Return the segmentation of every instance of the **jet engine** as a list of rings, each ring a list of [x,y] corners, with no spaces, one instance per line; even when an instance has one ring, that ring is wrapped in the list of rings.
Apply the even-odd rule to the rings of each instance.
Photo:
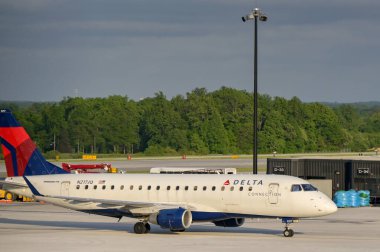
[[[245,220],[244,218],[229,218],[231,219],[227,219],[219,221],[215,221],[213,222],[216,226],[229,227],[238,227],[244,224]]]
[[[160,225],[161,227],[162,228],[166,228],[171,230],[172,231],[183,231],[187,228],[189,228],[192,222],[192,214],[189,210],[181,208],[176,208],[178,209],[168,209],[160,210],[157,214],[153,214],[149,216],[149,222]]]

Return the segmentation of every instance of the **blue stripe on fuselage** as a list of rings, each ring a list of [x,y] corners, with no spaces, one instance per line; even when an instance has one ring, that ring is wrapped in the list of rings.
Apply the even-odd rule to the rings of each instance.
[[[24,175],[23,177],[28,186],[31,191],[32,191],[33,195],[38,196],[44,196],[38,192],[38,191]]]

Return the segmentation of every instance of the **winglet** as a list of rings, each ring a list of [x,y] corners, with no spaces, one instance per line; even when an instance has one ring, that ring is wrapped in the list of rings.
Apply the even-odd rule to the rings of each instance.
[[[45,196],[41,194],[38,192],[38,191],[32,184],[24,175],[23,177],[31,191],[32,191],[33,195],[38,196]]]

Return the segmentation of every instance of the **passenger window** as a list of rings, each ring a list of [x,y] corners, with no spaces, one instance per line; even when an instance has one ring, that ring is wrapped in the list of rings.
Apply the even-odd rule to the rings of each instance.
[[[189,187],[190,186],[185,186],[185,191],[188,191]]]
[[[142,190],[142,185],[139,185],[139,188],[137,189]]]
[[[212,188],[212,191],[215,191],[216,189],[216,187],[214,185]]]
[[[103,185],[102,188],[104,191],[106,189],[106,185]]]
[[[251,185],[248,189],[248,191],[252,191],[252,188]]]
[[[77,184],[76,189],[80,189],[80,185],[78,185]]]
[[[204,186],[203,189],[203,191],[206,191],[207,190],[207,186]]]
[[[156,188],[156,190],[160,190],[160,187],[159,184]]]
[[[194,186],[193,190],[194,188],[194,191],[197,191],[197,186]]]
[[[113,184],[111,187],[111,190],[114,190],[115,186]]]
[[[221,189],[221,191],[224,191],[225,190],[225,186],[222,186]]]
[[[85,185],[85,190],[87,190],[89,186],[87,185]]]
[[[176,186],[176,187],[177,192],[180,188],[180,186]]]
[[[243,187],[242,186],[238,189],[241,191],[243,191]]]
[[[150,185],[146,188],[149,190],[151,190],[151,185]]]
[[[301,185],[297,184],[293,185],[292,184],[291,191],[293,192],[302,191]]]
[[[230,189],[230,191],[234,191],[234,186],[231,186]]]
[[[133,190],[133,185],[131,185],[130,188],[130,190]]]
[[[93,189],[96,190],[97,189],[97,185],[94,185]]]
[[[120,188],[120,190],[124,190],[124,185],[121,185]]]
[[[167,190],[170,190],[172,188],[169,186],[167,186]]]

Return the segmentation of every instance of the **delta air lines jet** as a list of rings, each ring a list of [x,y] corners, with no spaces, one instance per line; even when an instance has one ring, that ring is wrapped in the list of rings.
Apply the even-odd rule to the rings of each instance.
[[[2,183],[8,190],[18,194],[27,196],[59,206],[83,212],[119,218],[126,216],[135,218],[139,220],[134,226],[135,233],[141,234],[150,232],[150,224],[155,224],[175,232],[185,231],[195,222],[213,222],[216,226],[237,227],[243,225],[245,218],[281,218],[285,224],[284,237],[291,237],[295,233],[288,226],[299,218],[324,216],[338,211],[336,205],[325,195],[319,191],[306,181],[295,177],[279,175],[250,175],[176,174],[71,174],[45,160],[24,129],[16,120],[9,110],[0,110],[0,141],[3,150],[8,176]]]

